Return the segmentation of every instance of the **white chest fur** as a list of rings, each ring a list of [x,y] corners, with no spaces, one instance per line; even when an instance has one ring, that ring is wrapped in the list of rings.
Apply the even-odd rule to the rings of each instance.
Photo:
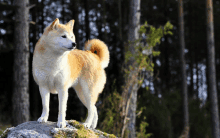
[[[65,54],[59,55],[53,54],[55,55],[49,54],[44,54],[44,55],[37,53],[36,52],[33,58],[33,75],[36,82],[40,85],[44,87],[49,89],[51,93],[57,93],[56,90],[55,85],[64,82],[61,80],[65,79],[65,72],[69,72],[67,71],[67,52],[63,53]]]

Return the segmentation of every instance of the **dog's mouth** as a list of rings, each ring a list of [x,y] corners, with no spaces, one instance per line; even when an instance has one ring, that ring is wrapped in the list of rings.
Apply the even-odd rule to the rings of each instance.
[[[75,47],[69,47],[71,48],[66,47],[65,48],[69,50],[73,50],[77,48]]]

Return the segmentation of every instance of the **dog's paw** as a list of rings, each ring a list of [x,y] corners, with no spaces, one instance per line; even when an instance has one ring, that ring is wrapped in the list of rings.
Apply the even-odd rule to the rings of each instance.
[[[45,117],[40,117],[37,121],[37,122],[42,123],[47,122],[47,119],[49,118]]]
[[[83,124],[86,128],[90,128],[91,124],[90,126],[88,123],[83,123]]]
[[[96,128],[96,125],[91,125],[91,128],[94,129]]]
[[[58,121],[57,126],[58,128],[62,128],[66,127],[66,121],[60,122],[62,121]]]

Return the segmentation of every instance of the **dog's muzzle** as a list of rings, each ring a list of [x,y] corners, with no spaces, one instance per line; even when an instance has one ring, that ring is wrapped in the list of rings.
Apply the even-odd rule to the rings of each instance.
[[[75,41],[73,44],[72,42],[72,47],[75,48],[76,48],[77,43],[76,45]]]
[[[71,49],[75,49],[77,44],[74,42],[73,42],[71,47],[67,49],[73,50]]]

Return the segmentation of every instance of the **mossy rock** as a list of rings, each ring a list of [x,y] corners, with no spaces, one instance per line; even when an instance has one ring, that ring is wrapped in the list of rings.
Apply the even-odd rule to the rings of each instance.
[[[0,138],[7,138],[7,135],[10,130],[14,129],[14,127],[10,127],[12,128],[7,128],[0,136]]]
[[[105,133],[99,130],[86,128],[83,124],[74,120],[69,120],[66,128],[57,128],[56,124],[58,123],[54,122],[51,122],[49,121],[45,123],[39,123],[35,121],[31,121],[23,123],[13,128],[10,128],[6,129],[0,137],[1,138],[14,137],[18,137],[21,135],[25,137],[39,137],[52,138],[50,137],[57,138],[115,138],[115,136],[114,135]]]
[[[104,132],[94,129],[89,129],[85,127],[84,126],[84,125],[75,120],[69,120],[68,123],[74,127],[78,129],[76,132],[74,136],[77,138],[97,138],[101,137],[105,138],[103,137],[112,138],[116,138],[116,136],[112,134],[108,134]]]

